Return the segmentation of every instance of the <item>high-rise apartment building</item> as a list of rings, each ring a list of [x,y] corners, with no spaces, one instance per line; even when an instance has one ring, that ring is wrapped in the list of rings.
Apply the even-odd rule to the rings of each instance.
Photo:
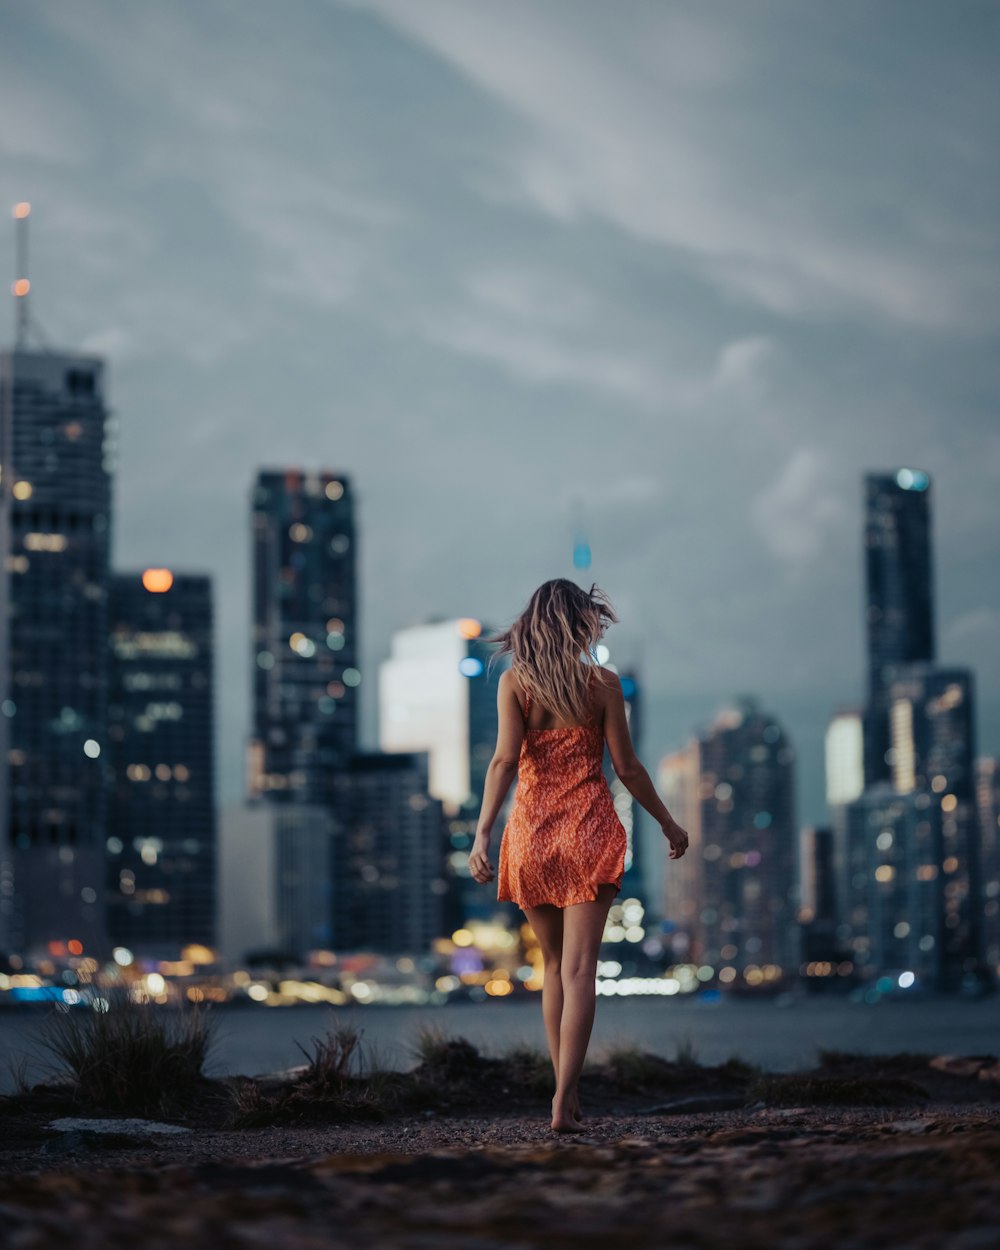
[[[603,771],[611,791],[616,812],[626,831],[627,843],[624,874],[621,891],[622,898],[635,898],[642,901],[650,915],[659,915],[659,898],[649,900],[646,857],[649,853],[643,841],[644,825],[641,808],[628,789],[615,773],[606,743],[603,750]],[[623,671],[618,673],[621,684],[630,736],[638,754],[642,753],[642,704],[640,684],[634,672]],[[660,853],[665,841],[658,828],[653,846]]]
[[[872,784],[847,807],[848,892],[843,917],[850,957],[861,978],[870,981],[879,975],[909,976],[926,988],[943,990],[942,969],[944,926],[940,806],[924,791],[900,794],[890,781]]]
[[[891,753],[894,787],[900,795],[925,795],[937,812],[935,819],[940,822],[941,838],[939,868],[943,914],[942,940],[939,950],[941,984],[947,988],[960,988],[965,975],[979,972],[982,960],[980,835],[975,782],[975,716],[973,675],[969,669],[915,663],[897,666],[888,694],[891,732]]]
[[[103,903],[107,809],[106,767],[107,629],[113,470],[112,422],[106,404],[104,363],[94,356],[18,349],[0,354],[0,540],[4,564],[0,587],[0,941],[13,949],[94,950],[104,944]]]
[[[173,959],[186,944],[215,945],[216,835],[214,744],[214,666],[212,589],[209,577],[154,568],[112,575],[109,620],[110,674],[108,741],[110,800],[108,819],[108,927],[112,941],[138,953]]]
[[[1000,976],[1000,757],[986,756],[977,759],[975,788],[979,823],[982,886],[981,893],[983,955],[994,976]]]
[[[798,948],[793,926],[799,894],[795,808],[794,751],[782,726],[749,697],[722,711],[684,750],[662,762],[659,779],[667,805],[692,839],[686,856],[667,863],[667,920],[676,926],[671,936],[674,958],[691,959],[715,968],[725,983],[749,972],[753,979],[766,964],[791,974],[798,966]]]
[[[329,799],[329,780],[340,759],[358,747],[360,681],[354,504],[350,481],[342,474],[291,469],[260,471],[253,489],[251,505],[253,530],[252,727],[248,766],[249,796],[280,802],[323,803]]]
[[[428,794],[429,761],[427,752],[358,752],[334,778],[334,813],[337,854],[333,905],[335,946],[347,950],[369,949],[389,953],[427,954],[433,940],[444,933],[444,901],[448,887],[442,871],[441,848],[443,828],[442,804]]]
[[[889,779],[892,771],[887,700],[895,666],[935,659],[935,640],[930,502],[932,489],[928,474],[919,469],[903,468],[891,473],[867,473],[865,480],[866,513],[864,535],[866,586],[866,627],[868,666],[868,700],[865,739],[865,783]]]
[[[497,742],[497,690],[502,664],[487,668],[493,648],[482,640],[486,631],[476,618],[451,618],[403,628],[392,635],[390,656],[379,667],[379,732],[381,749],[391,752],[427,752],[429,757],[428,794],[441,802],[445,821],[445,843],[440,853],[448,891],[445,901],[444,922],[451,932],[468,920],[511,914],[511,905],[496,902],[496,892],[476,883],[468,873],[467,861],[481,809],[486,772]],[[514,793],[513,786],[494,826],[493,855],[498,851],[500,838]]]

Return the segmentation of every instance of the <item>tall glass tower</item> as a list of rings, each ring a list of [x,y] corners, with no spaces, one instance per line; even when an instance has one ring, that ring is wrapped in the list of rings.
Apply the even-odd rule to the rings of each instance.
[[[110,617],[109,759],[111,775],[108,850],[108,922],[111,939],[117,944],[157,958],[176,958],[181,948],[190,944],[214,946],[216,828],[213,726],[214,663],[212,586],[209,577],[157,569],[113,575]]]
[[[10,948],[29,951],[88,953],[104,944],[103,902],[106,813],[107,622],[112,498],[113,453],[103,362],[96,357],[18,348],[0,355],[0,539],[4,564],[0,579],[0,939]]]
[[[891,473],[868,473],[865,479],[866,515],[864,536],[866,581],[866,623],[868,666],[868,701],[865,741],[865,784],[892,778],[888,705],[894,666],[933,660],[935,651],[931,538],[930,477],[920,469],[903,468]]]
[[[497,903],[496,892],[476,883],[469,874],[467,862],[482,804],[486,773],[497,738],[497,690],[502,664],[487,668],[494,648],[484,640],[490,633],[477,618],[468,617],[433,620],[401,629],[392,635],[390,656],[379,667],[379,745],[384,751],[427,752],[429,760],[428,793],[442,804],[446,841],[440,852],[441,883],[436,887],[445,893],[443,919],[449,932],[470,920],[515,919],[513,904]],[[495,823],[492,853],[496,855],[513,796],[512,788]]]
[[[358,746],[360,671],[354,509],[350,482],[342,473],[262,469],[253,488],[251,504],[253,532],[252,727],[248,766],[249,797],[281,802],[322,803],[329,801],[332,769]]]
[[[794,750],[783,727],[748,696],[721,711],[684,750],[662,761],[659,780],[669,807],[688,831],[692,841],[685,857],[667,864],[666,912],[674,927],[670,941],[673,957],[698,961],[718,971],[722,984],[731,984],[739,978],[752,985],[796,972],[799,949],[793,923],[799,891],[798,839],[795,813]]]

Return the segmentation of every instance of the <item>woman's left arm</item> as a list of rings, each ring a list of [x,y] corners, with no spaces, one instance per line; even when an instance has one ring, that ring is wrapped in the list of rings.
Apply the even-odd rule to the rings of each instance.
[[[482,805],[473,846],[469,856],[469,866],[472,877],[479,883],[486,883],[493,879],[494,871],[488,856],[493,826],[517,772],[524,731],[523,715],[513,688],[513,679],[509,670],[505,670],[500,676],[497,695],[498,713],[498,732],[496,748],[486,771]]]

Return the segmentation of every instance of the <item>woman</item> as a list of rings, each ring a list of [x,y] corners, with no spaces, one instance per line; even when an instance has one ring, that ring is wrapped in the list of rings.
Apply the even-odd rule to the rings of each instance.
[[[489,853],[492,828],[515,774],[518,778],[514,802],[500,842],[498,900],[518,903],[540,942],[544,961],[543,1018],[556,1081],[551,1124],[557,1132],[581,1132],[578,1084],[594,1020],[596,965],[607,916],[624,874],[626,836],[601,767],[605,740],[617,776],[641,805],[660,823],[674,860],[684,854],[689,838],[661,801],[631,742],[620,679],[597,662],[594,650],[609,623],[618,619],[605,594],[593,584],[589,593],[568,579],[556,578],[541,585],[510,629],[488,640],[502,644],[495,655],[512,654],[511,668],[501,674],[498,685],[498,740],[486,777],[482,808],[468,862],[472,877],[482,884],[495,879]]]

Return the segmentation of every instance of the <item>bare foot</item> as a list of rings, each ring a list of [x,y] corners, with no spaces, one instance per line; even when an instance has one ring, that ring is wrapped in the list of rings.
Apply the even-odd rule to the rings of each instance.
[[[577,1117],[573,1109],[557,1112],[555,1106],[555,1098],[552,1102],[553,1107],[551,1125],[553,1131],[574,1133],[584,1131],[585,1127]]]

